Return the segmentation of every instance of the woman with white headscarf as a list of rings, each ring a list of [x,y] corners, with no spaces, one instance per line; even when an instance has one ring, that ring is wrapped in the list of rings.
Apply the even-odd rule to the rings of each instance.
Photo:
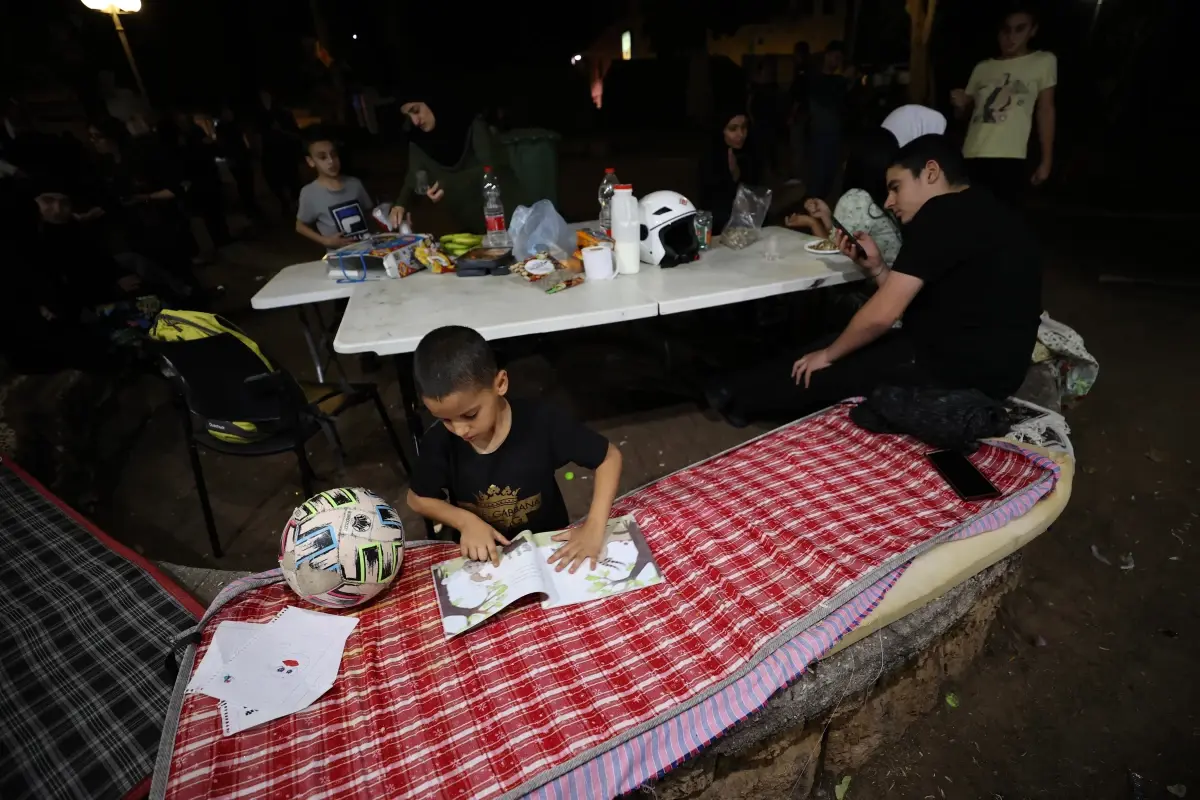
[[[890,131],[895,137],[899,146],[903,147],[916,138],[928,134],[944,134],[947,127],[947,121],[943,114],[931,108],[910,103],[893,110],[882,123],[882,127]]]

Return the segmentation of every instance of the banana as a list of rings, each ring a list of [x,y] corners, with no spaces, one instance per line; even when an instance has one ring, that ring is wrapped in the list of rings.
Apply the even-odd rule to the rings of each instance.
[[[449,234],[441,237],[440,242],[445,245],[450,244],[463,244],[473,246],[481,244],[483,240],[483,236],[469,233],[459,233],[455,234]]]

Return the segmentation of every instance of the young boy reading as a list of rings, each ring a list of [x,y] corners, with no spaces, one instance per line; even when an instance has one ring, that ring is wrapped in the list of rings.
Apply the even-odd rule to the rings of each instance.
[[[499,563],[497,544],[509,545],[508,537],[529,529],[535,533],[563,529],[569,523],[565,502],[556,482],[555,470],[571,462],[596,471],[589,515],[583,525],[554,537],[566,543],[549,560],[573,573],[586,561],[594,569],[603,552],[606,525],[619,482],[622,462],[620,451],[601,436],[554,407],[534,400],[508,399],[509,381],[506,371],[498,368],[492,349],[476,330],[452,325],[435,330],[424,337],[413,354],[417,387],[428,410],[442,422],[424,434],[420,459],[408,496],[408,505],[419,514],[460,531],[461,555],[475,560]]]
[[[317,173],[317,178],[302,188],[299,195],[296,228],[298,233],[332,251],[368,235],[368,219],[374,205],[360,180],[341,174],[341,163],[336,146],[329,136],[318,129],[308,129],[305,138],[307,151],[306,161]]]

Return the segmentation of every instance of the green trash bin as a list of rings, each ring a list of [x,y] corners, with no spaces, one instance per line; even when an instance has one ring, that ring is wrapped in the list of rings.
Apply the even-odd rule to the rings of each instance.
[[[521,185],[520,204],[531,205],[541,199],[548,199],[557,206],[558,190],[558,154],[561,137],[557,132],[545,129],[528,128],[509,131],[501,135],[501,141],[507,150],[512,170]]]

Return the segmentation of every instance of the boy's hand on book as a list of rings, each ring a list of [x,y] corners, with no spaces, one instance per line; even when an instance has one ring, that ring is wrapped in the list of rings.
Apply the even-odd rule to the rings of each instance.
[[[590,569],[595,569],[603,553],[605,541],[606,525],[591,526],[586,523],[573,531],[564,531],[552,537],[552,541],[563,541],[567,542],[549,557],[548,563],[553,564],[557,563],[556,572],[561,572],[565,567],[573,575],[582,564],[590,561]]]
[[[498,566],[500,562],[500,553],[495,544],[509,545],[510,541],[481,519],[473,517],[472,521],[462,526],[460,530],[460,551],[462,556],[477,561],[490,561],[494,566]]]

